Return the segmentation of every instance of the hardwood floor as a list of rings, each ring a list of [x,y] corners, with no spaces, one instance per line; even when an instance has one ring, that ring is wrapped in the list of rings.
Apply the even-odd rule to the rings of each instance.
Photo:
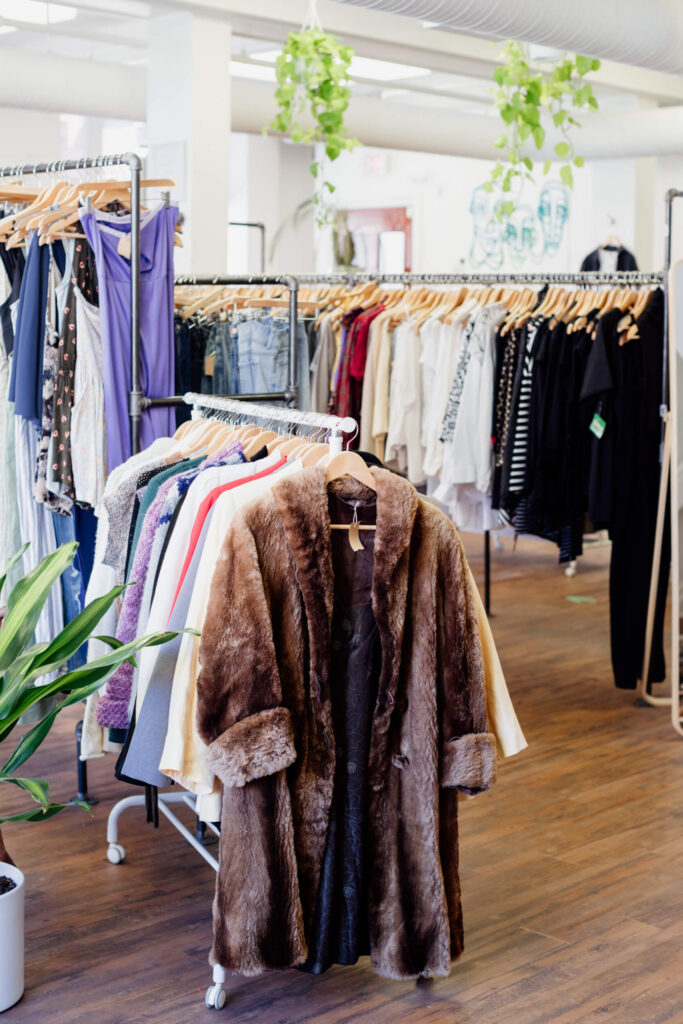
[[[27,991],[22,1001],[4,1015],[3,1023],[49,1021],[58,1024],[200,1024],[211,1021],[268,1024],[551,1024],[683,1024],[683,745],[669,725],[667,710],[635,707],[632,694],[612,688],[608,644],[607,547],[587,553],[574,579],[564,577],[550,545],[522,540],[515,553],[508,538],[503,552],[493,552],[493,628],[512,696],[530,745],[526,752],[501,764],[495,790],[461,804],[461,867],[467,950],[448,978],[421,984],[391,982],[372,975],[367,960],[353,968],[335,968],[317,979],[294,971],[253,979],[231,978],[224,1016],[203,1009],[203,994],[208,983],[213,873],[163,819],[157,834],[136,810],[122,816],[120,836],[127,849],[127,862],[116,867],[106,862],[106,816],[113,802],[130,791],[114,780],[111,759],[90,763],[90,788],[100,799],[92,818],[74,809],[46,823],[6,829],[7,846],[27,875]],[[53,798],[70,796],[75,788],[72,715],[63,719],[31,765],[32,773],[52,779]],[[473,569],[481,571],[481,538],[467,538]],[[567,601],[569,595],[595,598],[595,603]]]

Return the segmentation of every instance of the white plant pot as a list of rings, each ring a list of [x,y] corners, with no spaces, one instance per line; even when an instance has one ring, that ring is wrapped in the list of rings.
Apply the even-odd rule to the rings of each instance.
[[[16,888],[0,896],[0,1013],[14,1005],[22,996],[24,989],[24,905],[25,879],[23,874],[17,867],[0,862],[0,876],[10,877],[16,884]]]

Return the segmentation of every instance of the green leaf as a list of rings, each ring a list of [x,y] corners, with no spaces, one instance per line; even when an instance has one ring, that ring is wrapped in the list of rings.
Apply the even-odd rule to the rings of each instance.
[[[489,181],[488,181],[483,184],[483,188],[485,192],[490,193],[494,192],[494,185]]]
[[[0,826],[9,823],[23,821],[36,821],[47,820],[71,805],[56,803],[50,803],[46,808],[38,807],[32,810],[9,816],[0,817]],[[83,806],[90,811],[88,806],[80,802],[75,806]]]
[[[548,174],[551,168],[551,161],[546,161],[544,164],[543,172],[544,176]]]
[[[529,171],[533,171],[533,163],[530,157],[526,156],[524,157],[523,158],[523,162],[526,167]]]
[[[540,126],[533,129],[533,136],[535,144],[537,149],[541,149],[544,143],[545,137],[545,130]]]
[[[48,734],[58,713],[54,710],[43,719],[31,728],[23,737],[2,768],[3,773],[9,773],[15,771],[33,755]]]
[[[581,76],[583,76],[591,71],[599,69],[600,62],[598,60],[596,68],[596,62],[593,58],[577,55],[576,58],[576,65],[577,73]]]
[[[50,591],[64,570],[72,563],[77,547],[75,541],[60,546],[55,552],[44,557],[34,569],[16,583],[8,598],[6,615],[0,634],[0,673],[4,673],[22,651],[31,638]]]
[[[503,132],[494,142],[494,148],[504,148],[507,144],[507,134]]]
[[[507,77],[507,72],[505,66],[499,66],[495,68],[493,77],[497,85],[501,87],[505,84]]]
[[[563,109],[556,112],[552,115],[553,122],[556,128],[557,127],[561,126],[567,118],[568,114],[566,110]]]
[[[573,188],[573,176],[571,168],[569,165],[564,165],[560,170],[560,177],[562,182],[569,188]]]
[[[599,105],[597,100],[593,94],[588,99],[588,103],[589,107],[595,111],[599,111]]]
[[[570,145],[566,142],[563,141],[558,143],[554,147],[554,151],[558,158],[564,159],[568,156],[570,151]]]
[[[508,201],[504,201],[498,204],[498,209],[499,213],[503,216],[511,216],[515,209],[515,203],[509,199]]]
[[[578,157],[575,157],[573,162],[576,167],[580,168],[584,166],[584,158],[580,156],[576,156]]]
[[[0,576],[0,596],[1,596],[6,580],[8,574],[14,566],[19,562],[30,545],[27,542],[8,561]]]
[[[319,166],[319,162],[315,161],[310,164],[309,168],[310,172],[315,179],[318,174]]]
[[[49,786],[46,780],[22,778],[14,777],[3,774],[0,777],[0,784],[5,783],[9,783],[17,786],[31,795],[35,802],[39,803],[42,807],[47,807],[49,803]]]

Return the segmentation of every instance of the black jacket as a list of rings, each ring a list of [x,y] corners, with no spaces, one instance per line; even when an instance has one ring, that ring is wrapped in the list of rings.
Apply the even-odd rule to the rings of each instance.
[[[622,245],[618,251],[617,271],[638,271],[638,266],[636,260],[633,254]],[[600,262],[599,255],[601,246],[587,255],[582,262],[580,270],[583,272],[596,272],[600,271]]]

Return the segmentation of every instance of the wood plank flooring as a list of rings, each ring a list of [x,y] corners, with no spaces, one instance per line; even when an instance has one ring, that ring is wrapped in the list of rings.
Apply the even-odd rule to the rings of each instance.
[[[608,548],[589,551],[573,580],[565,577],[549,544],[521,540],[515,553],[508,538],[503,552],[493,551],[493,627],[509,686],[530,745],[526,752],[501,764],[495,790],[461,804],[461,865],[467,950],[448,978],[421,984],[392,982],[373,976],[366,959],[354,968],[335,968],[318,978],[291,971],[254,979],[230,978],[228,1005],[221,1015],[203,1008],[203,994],[208,983],[213,873],[163,819],[156,834],[137,809],[122,816],[120,837],[127,850],[127,862],[115,867],[106,860],[106,816],[113,802],[131,791],[114,780],[111,759],[90,763],[91,790],[100,798],[92,819],[75,809],[45,823],[6,829],[7,846],[27,875],[27,991],[22,1001],[3,1016],[7,1024],[49,1020],[53,1024],[204,1024],[221,1020],[245,1024],[580,1024],[683,1024],[683,744],[670,727],[666,710],[635,707],[632,694],[613,689],[609,660],[607,578]],[[75,789],[73,742],[76,715],[66,716],[31,764],[32,773],[52,778],[53,798],[68,798]],[[475,574],[481,574],[481,538],[466,538]],[[596,603],[571,603],[568,595],[593,597]]]

